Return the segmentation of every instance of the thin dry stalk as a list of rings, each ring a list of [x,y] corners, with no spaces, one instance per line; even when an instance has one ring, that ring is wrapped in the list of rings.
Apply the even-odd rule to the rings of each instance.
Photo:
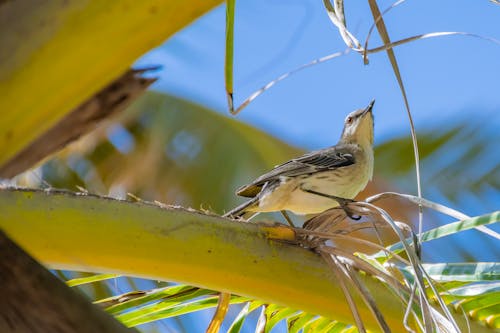
[[[345,271],[345,267],[334,254],[330,254],[324,251],[319,251],[319,254],[323,257],[326,262],[332,269],[340,285],[350,309],[354,319],[359,332],[366,333],[366,329],[365,328],[357,306],[355,301],[350,292],[348,285],[349,279],[349,275]]]
[[[341,209],[331,209],[307,221],[304,225],[304,229],[297,229],[297,235],[300,243],[304,246],[313,248],[323,256],[338,277],[349,304],[353,303],[353,298],[347,294],[350,285],[354,287],[377,319],[382,330],[386,331],[382,315],[372,302],[370,293],[359,285],[359,281],[353,276],[353,269],[363,271],[383,281],[402,301],[407,307],[404,318],[404,324],[408,331],[413,331],[408,323],[410,313],[422,331],[430,331],[440,328],[447,332],[459,332],[458,327],[435,287],[430,277],[424,269],[418,255],[419,247],[418,242],[414,236],[414,244],[410,245],[406,240],[406,233],[412,233],[410,228],[404,224],[393,220],[387,212],[369,202],[353,202],[347,204],[346,208],[350,213],[365,217],[368,222],[359,222],[360,226],[348,226],[346,231],[340,224],[348,215]],[[330,241],[334,242],[339,239],[353,239],[353,236],[346,236],[350,231],[369,227],[373,229],[384,224],[387,227],[391,227],[402,243],[414,273],[414,282],[405,280],[403,285],[392,273],[385,272],[386,268],[379,268],[355,255],[333,246],[325,245]],[[431,288],[444,315],[432,307],[426,293],[426,282]],[[389,263],[389,255],[401,261],[406,260],[386,250],[382,250],[388,255],[387,263]],[[358,240],[359,243],[365,242],[375,248],[383,248],[378,244]],[[383,194],[368,198],[373,202],[385,196]],[[362,319],[357,317],[357,309],[353,307],[353,315],[356,321]],[[414,310],[415,300],[418,310],[416,314]],[[386,194],[386,196],[394,196],[394,194]],[[407,287],[414,283],[412,288]],[[421,198],[418,202],[422,202]]]

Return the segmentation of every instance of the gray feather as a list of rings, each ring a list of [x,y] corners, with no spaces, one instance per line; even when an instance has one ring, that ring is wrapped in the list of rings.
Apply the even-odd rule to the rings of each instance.
[[[314,173],[336,169],[351,165],[355,163],[355,152],[360,149],[357,145],[349,144],[342,144],[336,146],[311,152],[277,166],[269,172],[261,176],[249,184],[238,189],[236,193],[241,196],[250,197],[255,197],[266,183],[280,182],[280,177],[297,177]]]

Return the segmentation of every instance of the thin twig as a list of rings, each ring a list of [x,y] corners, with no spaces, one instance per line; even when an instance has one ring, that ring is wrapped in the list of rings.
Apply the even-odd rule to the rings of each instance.
[[[396,197],[404,199],[411,203],[429,208],[441,213],[455,218],[459,220],[463,220],[470,219],[471,217],[461,212],[446,206],[431,201],[424,198],[417,197],[407,194],[403,194],[395,192],[384,192],[371,196],[365,200],[372,203],[382,199]],[[490,236],[500,240],[500,234],[491,229],[484,226],[476,226],[475,229]]]
[[[386,50],[403,97],[405,106],[407,113],[412,141],[415,161],[415,169],[417,181],[417,194],[420,199],[422,196],[420,169],[420,160],[416,132],[406,92],[394,51],[391,47]],[[383,19],[377,4],[376,0],[368,0],[377,29],[384,45],[390,44],[390,39]],[[422,234],[423,224],[423,210],[421,206],[419,206],[419,219],[418,234]]]
[[[341,262],[337,258],[334,254],[331,254],[320,250],[319,252],[328,264],[329,263],[340,285],[355,321],[358,331],[362,333],[367,333],[365,328],[358,309],[356,304],[348,288],[346,283],[346,279],[348,275],[345,271],[345,268]]]

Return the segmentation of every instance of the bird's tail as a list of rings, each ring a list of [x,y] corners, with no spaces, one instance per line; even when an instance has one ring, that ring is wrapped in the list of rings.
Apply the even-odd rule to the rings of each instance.
[[[222,216],[227,217],[239,218],[248,219],[252,217],[252,216],[257,213],[248,211],[248,208],[254,206],[259,200],[258,196],[255,197],[234,208]]]

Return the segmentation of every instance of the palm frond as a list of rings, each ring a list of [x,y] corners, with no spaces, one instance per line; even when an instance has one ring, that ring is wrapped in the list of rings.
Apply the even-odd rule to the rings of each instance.
[[[120,277],[120,275],[114,274],[100,274],[96,275],[93,275],[85,277],[71,279],[71,280],[66,281],[67,285],[72,287],[74,286],[86,284],[115,278]]]

